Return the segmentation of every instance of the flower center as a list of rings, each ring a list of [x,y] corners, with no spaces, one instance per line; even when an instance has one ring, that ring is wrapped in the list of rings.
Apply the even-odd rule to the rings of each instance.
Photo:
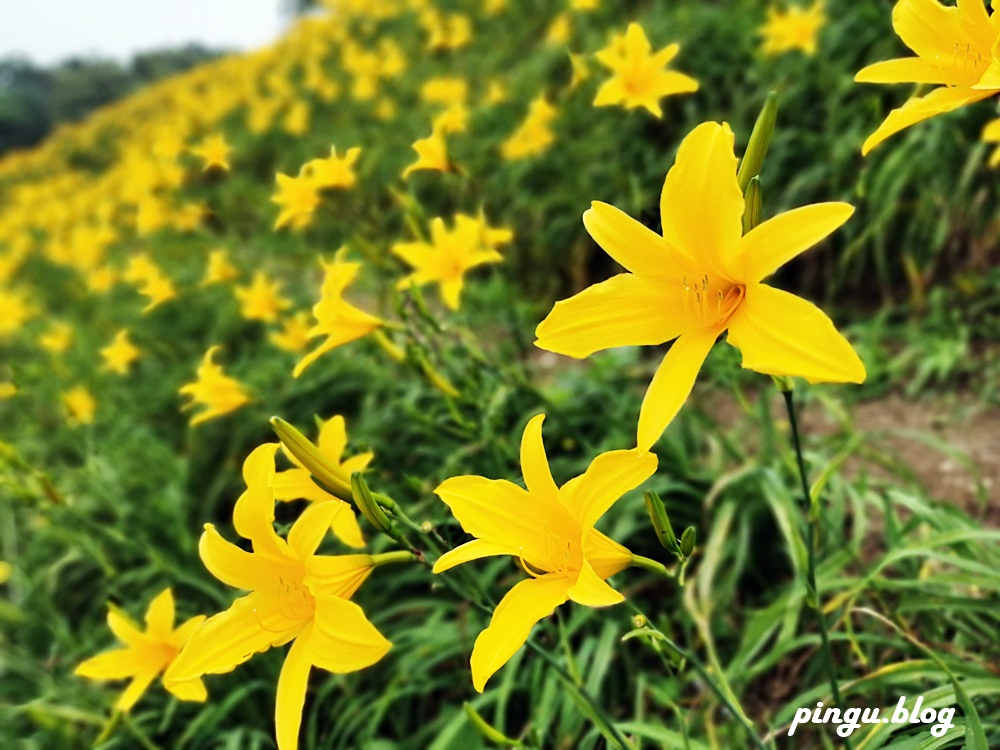
[[[521,567],[529,575],[535,578],[548,573],[571,574],[579,572],[582,565],[582,551],[567,538],[554,532],[546,522],[543,527],[544,551],[544,557],[540,558],[532,557],[532,561],[526,560],[523,551],[518,557]]]
[[[746,287],[729,283],[716,283],[706,274],[694,281],[685,275],[682,282],[683,288],[684,312],[698,320],[702,325],[710,325],[725,322],[734,312],[744,297]]]
[[[315,600],[312,594],[304,584],[303,580],[290,579],[282,576],[279,580],[277,595],[281,614],[291,620],[305,620],[313,617],[315,610]]]

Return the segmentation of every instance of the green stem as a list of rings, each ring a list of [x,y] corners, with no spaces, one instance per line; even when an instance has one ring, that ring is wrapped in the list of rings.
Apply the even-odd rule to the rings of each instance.
[[[754,746],[762,750],[768,749],[758,734],[755,727],[730,691],[724,690],[712,677],[709,671],[692,652],[680,646],[652,624],[652,620],[632,603],[631,609],[645,621],[646,627],[657,634],[657,639],[668,646],[683,658],[685,662],[690,663],[699,676],[708,684],[712,691],[719,699],[740,722],[753,742]],[[666,660],[661,651],[661,656]]]
[[[817,553],[821,522],[820,506],[811,496],[797,422],[793,391],[789,389],[782,390],[789,419],[792,441],[796,457],[803,498],[807,512],[808,531],[807,536],[808,567],[807,574],[812,603],[815,609],[821,640],[821,648],[835,706],[842,710],[843,704],[835,669],[825,615],[822,608],[816,579]],[[845,736],[844,743],[848,750],[852,750],[852,743]]]
[[[650,558],[638,555],[633,555],[631,566],[643,568],[659,574],[667,578],[673,579],[675,576],[666,566]]]

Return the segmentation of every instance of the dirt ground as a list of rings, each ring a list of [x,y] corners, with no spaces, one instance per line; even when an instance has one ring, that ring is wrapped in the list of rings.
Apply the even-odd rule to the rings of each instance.
[[[966,394],[909,400],[895,393],[849,406],[847,416],[856,430],[866,433],[868,446],[908,466],[931,495],[938,499],[955,502],[991,526],[1000,528],[1000,408],[985,405],[973,396]],[[732,422],[744,414],[742,408],[730,394],[715,391],[712,396],[699,398],[700,405],[715,417]],[[804,432],[818,431],[830,434],[842,429],[838,419],[820,404],[814,402],[805,409],[802,418]],[[770,407],[777,420],[783,420],[785,413],[780,397],[776,393],[771,400]]]

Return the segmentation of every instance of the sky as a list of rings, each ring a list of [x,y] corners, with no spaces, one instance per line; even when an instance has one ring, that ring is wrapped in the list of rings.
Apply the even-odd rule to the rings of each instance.
[[[92,53],[126,62],[135,52],[195,42],[214,48],[251,49],[266,45],[278,36],[283,27],[279,0],[0,0],[0,58],[19,53],[41,65],[48,65],[68,57]]]

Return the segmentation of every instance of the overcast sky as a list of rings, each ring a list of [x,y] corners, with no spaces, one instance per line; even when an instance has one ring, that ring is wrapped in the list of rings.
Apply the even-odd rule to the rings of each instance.
[[[47,65],[70,56],[93,53],[125,61],[135,52],[198,41],[206,46],[243,49],[261,47],[276,38],[283,26],[279,0],[0,0],[0,58],[20,52],[39,64]]]

